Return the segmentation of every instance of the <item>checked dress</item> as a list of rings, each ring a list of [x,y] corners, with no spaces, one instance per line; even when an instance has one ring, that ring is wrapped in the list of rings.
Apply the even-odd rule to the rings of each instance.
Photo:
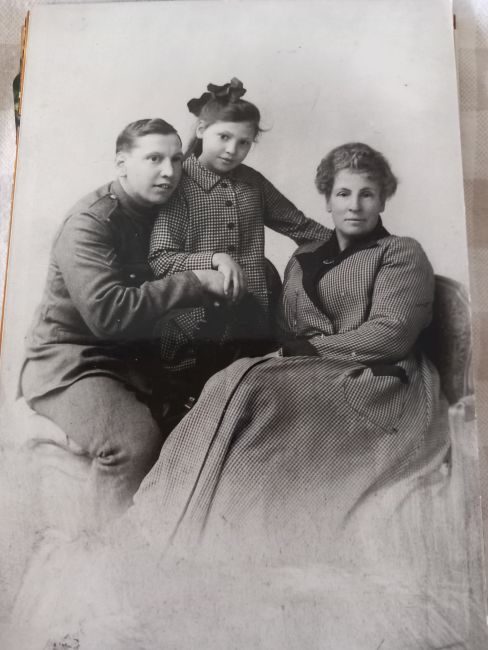
[[[156,277],[161,278],[182,271],[212,268],[212,255],[218,252],[228,253],[246,273],[248,290],[246,310],[253,309],[256,338],[266,338],[268,313],[269,289],[266,280],[264,246],[264,226],[268,227],[295,240],[298,244],[325,239],[328,231],[317,222],[309,219],[258,172],[244,165],[240,165],[228,175],[221,176],[207,169],[192,155],[184,162],[184,173],[177,192],[162,209],[155,223],[151,238],[149,262]],[[209,312],[202,307],[178,315],[164,326],[161,347],[163,360],[176,369],[184,368],[194,364],[192,344],[203,336]],[[238,338],[240,311],[230,309],[213,316],[215,320],[226,318],[227,324],[218,336],[220,340]]]
[[[438,372],[416,346],[419,334],[430,323],[434,291],[434,271],[419,244],[413,239],[389,235],[380,224],[368,239],[340,253],[334,233],[329,230],[327,241],[304,245],[295,254],[287,266],[280,311],[284,358],[241,359],[208,381],[198,402],[169,437],[159,459],[139,489],[131,515],[156,544],[181,549],[187,545],[210,549],[216,556],[240,553],[283,560],[301,557],[322,559],[338,541],[351,516],[374,494],[396,482],[422,476],[441,464],[448,448],[447,405],[440,391]]]

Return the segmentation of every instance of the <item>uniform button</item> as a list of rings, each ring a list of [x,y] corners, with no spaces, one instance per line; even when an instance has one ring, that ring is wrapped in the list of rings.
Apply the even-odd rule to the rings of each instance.
[[[134,273],[132,273],[128,276],[132,279],[135,279],[136,278],[136,274]]]
[[[230,252],[235,252],[236,248],[236,246],[232,244],[228,246],[227,249]]]
[[[226,183],[221,183],[221,187],[225,189],[228,188],[228,184]]]
[[[228,207],[232,207],[233,204],[231,200],[226,200],[225,202],[225,206]]]
[[[115,200],[117,198],[115,194],[111,194],[109,195],[111,199]]]
[[[227,224],[227,228],[231,230],[235,228],[235,224],[234,222],[230,222]]]

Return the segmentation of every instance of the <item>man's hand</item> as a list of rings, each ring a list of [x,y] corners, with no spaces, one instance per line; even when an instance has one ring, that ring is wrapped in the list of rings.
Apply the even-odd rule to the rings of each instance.
[[[224,291],[226,296],[234,302],[238,301],[243,297],[246,292],[247,286],[245,275],[238,263],[230,256],[224,253],[215,253],[212,258],[212,267],[218,270],[224,277]]]
[[[197,277],[205,290],[221,300],[217,302],[225,302],[226,296],[224,289],[224,275],[218,271],[212,270],[194,270],[193,272]]]

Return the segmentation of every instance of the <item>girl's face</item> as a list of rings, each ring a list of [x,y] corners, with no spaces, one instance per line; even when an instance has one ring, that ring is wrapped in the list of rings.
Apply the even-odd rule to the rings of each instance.
[[[199,158],[200,163],[208,169],[218,174],[228,173],[238,166],[246,157],[253,143],[256,134],[255,125],[250,122],[228,122],[218,121],[208,126],[202,121],[197,125],[196,136],[202,140],[202,152]]]
[[[378,223],[380,213],[384,208],[384,201],[381,196],[381,189],[378,183],[365,173],[360,173],[345,169],[338,172],[336,176],[330,197],[327,201],[327,209],[332,214],[340,249],[343,250],[357,239],[364,238],[374,230]]]

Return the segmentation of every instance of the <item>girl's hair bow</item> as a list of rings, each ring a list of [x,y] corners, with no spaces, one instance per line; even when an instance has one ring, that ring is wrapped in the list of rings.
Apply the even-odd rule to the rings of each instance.
[[[233,77],[230,82],[220,86],[210,83],[207,87],[207,92],[203,93],[200,98],[192,98],[187,104],[189,111],[198,118],[204,106],[211,100],[216,100],[223,104],[234,103],[238,101],[246,92],[242,82],[238,79]]]

